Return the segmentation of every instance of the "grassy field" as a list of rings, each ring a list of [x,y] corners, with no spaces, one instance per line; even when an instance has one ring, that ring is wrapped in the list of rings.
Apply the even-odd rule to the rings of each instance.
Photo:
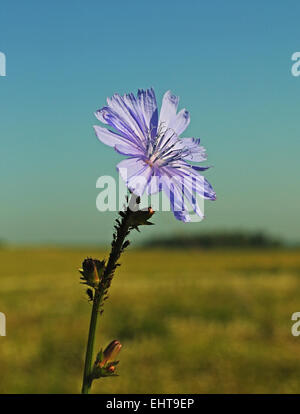
[[[119,377],[103,379],[94,384],[93,393],[300,393],[300,337],[291,336],[291,314],[300,310],[300,251],[188,251],[129,250],[125,254],[112,285],[110,296],[100,321],[97,339],[98,345],[105,345],[112,339],[119,339],[124,346],[120,354]],[[102,258],[106,253],[81,249],[6,249],[0,250],[0,311],[7,315],[7,337],[0,337],[0,393],[76,393],[80,391],[83,362],[91,304],[87,302],[84,286],[79,284],[78,268],[87,254]]]

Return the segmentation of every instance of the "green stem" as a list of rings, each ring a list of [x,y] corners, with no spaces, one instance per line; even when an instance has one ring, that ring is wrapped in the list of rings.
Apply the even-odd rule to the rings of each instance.
[[[109,287],[111,278],[118,260],[122,251],[122,247],[129,230],[129,218],[132,212],[129,208],[127,211],[117,232],[117,237],[112,247],[107,265],[106,266],[103,277],[103,286],[96,289],[94,297],[90,323],[86,354],[84,372],[83,377],[82,394],[88,394],[92,384],[92,380],[91,376],[92,372],[93,354],[98,315],[102,297]]]
[[[82,394],[88,394],[91,387],[91,373],[93,358],[93,353],[97,323],[99,308],[102,296],[99,290],[95,290],[95,294],[93,302],[89,331],[87,346],[83,378]]]

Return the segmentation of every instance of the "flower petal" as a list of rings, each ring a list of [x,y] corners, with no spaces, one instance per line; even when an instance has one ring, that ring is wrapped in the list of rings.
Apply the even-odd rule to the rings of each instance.
[[[177,169],[177,175],[184,177],[185,184],[192,186],[194,192],[195,192],[205,199],[216,200],[216,194],[211,185],[206,178],[199,174],[194,171],[191,165],[186,164],[186,165]]]
[[[138,101],[146,123],[148,130],[151,131],[151,137],[153,138],[156,136],[158,124],[158,112],[156,98],[153,88],[143,91],[145,90],[138,90]]]
[[[102,126],[95,125],[94,128],[96,135],[99,140],[105,144],[110,146],[113,147],[118,144],[127,143],[128,143],[128,140],[122,136],[106,128],[100,127]]]
[[[137,148],[130,143],[123,143],[121,144],[116,144],[114,148],[118,153],[126,156],[135,157],[139,156],[142,157],[144,156],[144,152],[138,148]]]
[[[134,194],[138,196],[142,196],[149,181],[153,172],[152,168],[141,159],[137,157],[133,157],[121,161],[117,166],[117,171],[118,169],[120,175],[125,182],[127,186]]]
[[[184,147],[188,149],[188,154],[183,157],[185,160],[197,162],[205,161],[207,159],[205,147],[199,145],[200,143],[200,139],[198,138],[181,138],[181,141]]]
[[[165,185],[163,188],[165,192],[169,191],[170,195],[171,206],[174,214],[177,219],[183,221],[190,221],[192,220],[190,212],[196,213],[202,220],[204,217],[199,198],[196,196],[200,195],[203,199],[204,197],[196,190],[199,185],[195,179],[191,179],[187,176],[183,174],[175,174],[172,168],[166,167],[164,170],[168,172],[162,178]],[[171,180],[166,179],[167,176],[172,177]]]
[[[119,115],[135,134],[138,137],[144,142],[147,137],[147,132],[145,120],[142,112],[139,107],[137,100],[133,94],[126,94],[122,97],[118,94],[114,94],[111,98],[107,98],[108,105],[115,113]]]
[[[130,124],[127,123],[121,115],[110,108],[110,107],[106,106],[96,111],[95,115],[101,122],[110,126],[116,129],[119,133],[121,135],[128,140],[134,143],[142,149],[145,144],[142,139],[138,136],[132,128]]]
[[[208,166],[204,167],[191,165],[191,169],[192,168],[197,171],[204,171],[212,167],[210,166]]]
[[[95,125],[94,128],[97,137],[100,141],[109,146],[113,147],[122,154],[128,155],[135,156],[143,154],[143,153],[137,145],[126,138],[106,128],[100,127],[102,126]]]
[[[169,196],[171,208],[176,219],[185,222],[189,222],[191,221],[190,216],[188,212],[185,208],[184,201],[184,199],[182,199],[182,194],[180,190],[178,189],[176,185],[169,185],[169,183],[164,178],[163,189],[168,198]]]
[[[152,195],[157,193],[161,191],[162,189],[161,176],[158,168],[157,171],[154,167],[153,172],[153,173],[149,182],[147,185],[146,191],[147,195]]]
[[[173,117],[169,124],[169,128],[174,130],[175,132],[178,136],[186,129],[190,122],[190,118],[189,113],[186,109],[182,109],[174,118]]]
[[[197,198],[198,195],[200,195],[197,190],[197,185],[196,180],[192,180],[192,182],[185,180],[183,182],[183,192],[189,204],[192,208],[195,213],[202,219],[204,218],[204,214],[199,204],[199,200]]]
[[[164,128],[168,128],[171,121],[175,118],[179,101],[179,98],[171,93],[171,91],[167,91],[164,95],[163,98],[162,105],[160,113],[159,122]]]

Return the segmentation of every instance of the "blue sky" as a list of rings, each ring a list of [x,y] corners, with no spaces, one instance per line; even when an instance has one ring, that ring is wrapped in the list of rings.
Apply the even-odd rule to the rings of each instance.
[[[191,123],[185,135],[201,137],[208,154],[208,163],[215,166],[205,174],[217,192],[218,200],[205,205],[206,218],[202,223],[186,224],[176,222],[171,213],[160,213],[154,218],[158,226],[145,229],[139,239],[162,233],[204,231],[219,229],[261,229],[292,241],[300,240],[299,231],[300,78],[291,76],[292,54],[300,49],[299,2],[182,1],[90,1],[14,2],[2,0],[0,19],[0,50],[7,56],[7,77],[0,77],[1,202],[0,237],[13,243],[88,243],[105,242],[110,239],[113,214],[96,211],[96,179],[102,175],[116,175],[115,165],[122,157],[96,140],[92,127],[96,122],[93,112],[105,104],[105,98],[116,92],[123,93],[154,86],[159,102],[164,92],[169,89],[180,97],[180,107],[186,107],[191,113]]]

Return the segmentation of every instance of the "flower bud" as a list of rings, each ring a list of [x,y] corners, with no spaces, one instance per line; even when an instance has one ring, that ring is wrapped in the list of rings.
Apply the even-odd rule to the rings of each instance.
[[[101,362],[100,363],[100,367],[102,367],[107,363],[115,361],[116,356],[118,355],[122,347],[122,346],[120,342],[116,340],[114,340],[107,346],[103,352],[103,358]]]
[[[93,287],[97,286],[99,283],[104,271],[105,267],[105,261],[100,261],[96,259],[88,258],[83,261],[82,266],[82,268],[78,270],[82,275],[81,279],[85,281],[86,282],[82,282],[85,283]]]

